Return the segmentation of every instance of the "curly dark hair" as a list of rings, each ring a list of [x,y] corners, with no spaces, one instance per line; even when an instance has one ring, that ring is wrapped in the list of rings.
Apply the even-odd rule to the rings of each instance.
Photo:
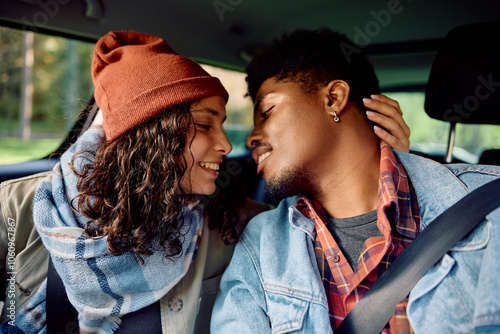
[[[140,263],[160,247],[165,251],[165,257],[173,257],[181,254],[183,237],[181,231],[184,221],[180,214],[182,206],[193,200],[193,196],[187,195],[180,186],[180,181],[188,167],[184,153],[185,147],[189,146],[187,133],[193,122],[190,110],[190,104],[185,104],[173,107],[130,130],[111,142],[103,142],[96,151],[91,148],[76,154],[72,161],[71,168],[78,177],[77,189],[80,194],[72,200],[72,205],[75,210],[91,220],[86,225],[85,232],[89,237],[108,236],[107,244],[110,255],[120,255],[132,250]],[[230,242],[235,240],[234,216],[228,215],[228,219],[217,224],[212,224],[227,235]],[[88,154],[94,155],[93,162],[84,164],[79,171],[75,167],[75,159]],[[160,244],[155,244],[156,237],[159,237]],[[219,203],[218,208],[227,207]]]
[[[362,50],[343,34],[334,32],[327,28],[323,28],[316,30],[297,30],[289,34],[284,34],[280,39],[275,39],[266,47],[257,53],[246,68],[248,88],[248,93],[254,101],[259,88],[266,79],[274,77],[281,81],[293,81],[298,82],[306,93],[313,92],[326,85],[332,80],[339,79],[346,81],[350,87],[350,100],[363,109],[362,98],[380,93],[379,83],[375,73],[373,67]]]

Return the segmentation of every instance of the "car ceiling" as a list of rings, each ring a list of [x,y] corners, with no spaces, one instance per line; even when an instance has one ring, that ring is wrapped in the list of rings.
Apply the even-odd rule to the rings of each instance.
[[[133,30],[152,34],[165,38],[179,53],[203,62],[241,70],[252,53],[273,38],[298,28],[317,28],[326,26],[346,34],[360,44],[370,56],[379,77],[383,89],[393,89],[424,86],[427,80],[434,56],[440,41],[453,27],[473,23],[499,20],[499,6],[496,0],[459,1],[453,0],[317,0],[308,1],[278,0],[273,1],[255,0],[160,0],[2,0],[0,4],[0,24],[21,28],[29,27],[36,31],[62,35],[92,41],[112,30]]]

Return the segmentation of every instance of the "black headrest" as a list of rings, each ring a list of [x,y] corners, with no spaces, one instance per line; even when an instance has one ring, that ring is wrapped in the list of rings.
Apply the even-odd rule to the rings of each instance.
[[[450,122],[481,124],[500,124],[500,22],[482,24],[476,24],[458,27],[451,30],[444,40],[435,58],[426,89],[425,109],[428,115],[433,118]]]

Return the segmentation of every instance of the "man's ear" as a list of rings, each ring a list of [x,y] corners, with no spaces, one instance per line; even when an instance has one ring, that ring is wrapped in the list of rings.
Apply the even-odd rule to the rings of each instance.
[[[346,81],[340,80],[333,80],[326,85],[322,90],[322,94],[325,104],[325,108],[329,114],[333,116],[335,111],[338,116],[342,112],[347,104],[349,99],[350,88]]]

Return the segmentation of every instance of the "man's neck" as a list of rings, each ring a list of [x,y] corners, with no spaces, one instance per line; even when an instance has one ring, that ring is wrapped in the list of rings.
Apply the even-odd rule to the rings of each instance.
[[[379,141],[371,131],[361,131],[354,134],[343,142],[353,144],[345,146],[337,151],[328,164],[335,167],[329,169],[325,169],[324,175],[318,175],[321,181],[314,194],[312,194],[314,199],[322,205],[329,215],[335,218],[344,218],[357,216],[372,211],[376,209],[378,201],[380,170],[380,148]],[[343,161],[339,165],[338,161]]]

